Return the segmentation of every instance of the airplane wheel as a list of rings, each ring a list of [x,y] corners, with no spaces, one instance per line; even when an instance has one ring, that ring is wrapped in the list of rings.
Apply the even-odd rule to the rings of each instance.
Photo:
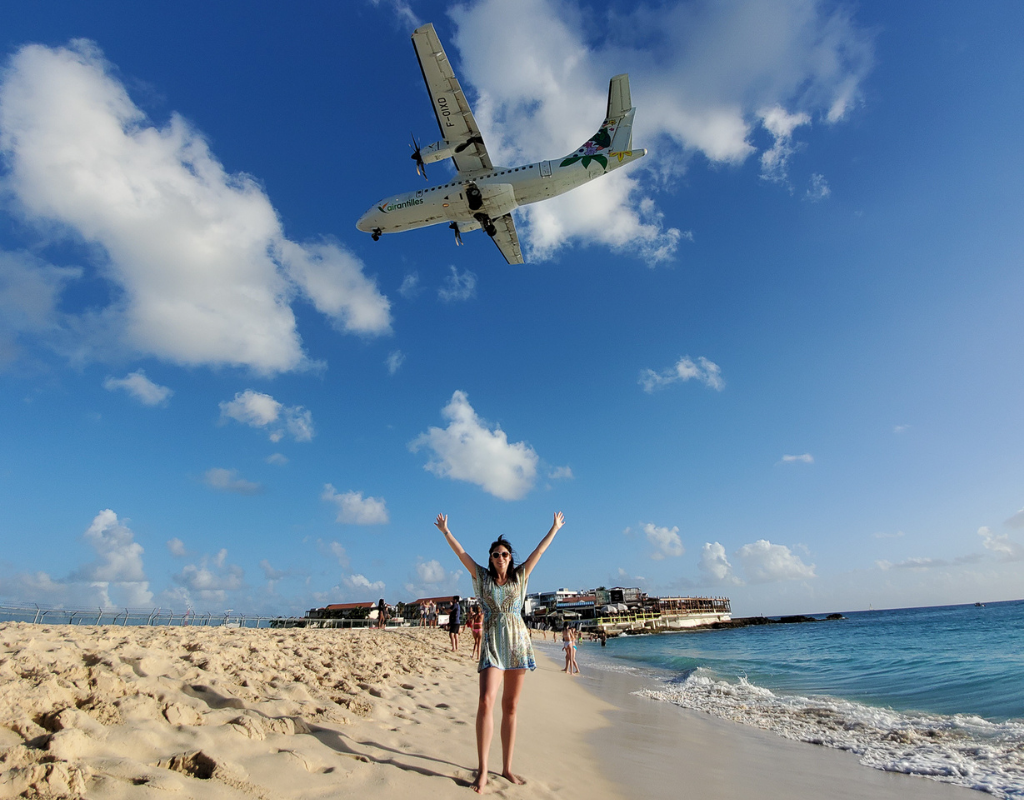
[[[377,230],[376,230],[372,232],[372,240],[376,242],[377,241],[379,241],[381,235],[381,231]]]
[[[483,203],[482,194],[479,188],[475,185],[471,185],[466,190],[466,197],[470,210],[475,211],[481,207]]]
[[[493,224],[490,224],[485,227],[485,231],[492,239],[496,235],[497,231]]]

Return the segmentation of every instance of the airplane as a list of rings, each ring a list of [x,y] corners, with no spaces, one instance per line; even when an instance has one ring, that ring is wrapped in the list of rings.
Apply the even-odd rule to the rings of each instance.
[[[387,197],[370,208],[357,222],[357,230],[370,233],[375,242],[385,233],[396,233],[446,223],[454,232],[457,246],[462,244],[462,233],[482,229],[491,237],[509,265],[525,263],[511,212],[516,208],[560,195],[647,155],[647,150],[632,148],[632,125],[636,108],[631,106],[628,73],[611,77],[605,119],[596,134],[566,157],[511,167],[493,166],[469,105],[432,24],[427,24],[413,31],[412,40],[443,139],[421,149],[413,138],[416,172],[426,178],[426,164],[451,158],[457,174],[445,183]]]

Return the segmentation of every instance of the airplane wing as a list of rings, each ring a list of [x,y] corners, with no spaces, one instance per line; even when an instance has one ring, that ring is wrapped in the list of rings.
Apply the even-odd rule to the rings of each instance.
[[[492,169],[492,164],[469,105],[432,24],[428,23],[413,32],[412,40],[444,141],[454,150],[453,161],[459,173],[473,173]],[[514,228],[511,237],[515,239]]]
[[[507,214],[493,220],[497,232],[493,238],[493,240],[509,264],[520,264],[524,262],[517,234],[511,214]]]

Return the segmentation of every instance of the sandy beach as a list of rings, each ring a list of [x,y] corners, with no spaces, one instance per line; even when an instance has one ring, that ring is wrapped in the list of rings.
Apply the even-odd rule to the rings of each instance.
[[[445,632],[416,629],[374,631],[56,626],[0,624],[0,797],[179,798],[468,797],[476,763],[473,723],[478,682],[469,647],[452,655]],[[517,788],[494,773],[486,793],[502,798],[679,798],[777,797],[970,798],[977,794],[919,778],[886,774],[860,766],[854,756],[795,742],[632,696],[628,677],[610,674],[568,678],[540,647],[537,672],[528,677],[521,704],[515,767],[527,784]],[[500,764],[500,745],[495,737],[492,764]]]

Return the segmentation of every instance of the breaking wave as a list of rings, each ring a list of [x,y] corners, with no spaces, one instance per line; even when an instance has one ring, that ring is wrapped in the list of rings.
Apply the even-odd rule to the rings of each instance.
[[[702,666],[654,688],[642,689],[635,694],[771,731],[787,738],[849,751],[858,755],[862,764],[882,770],[916,775],[987,792],[999,798],[1024,799],[1024,721],[993,722],[971,715],[940,715],[896,711],[825,696],[780,695],[740,678],[737,683],[720,680]]]

